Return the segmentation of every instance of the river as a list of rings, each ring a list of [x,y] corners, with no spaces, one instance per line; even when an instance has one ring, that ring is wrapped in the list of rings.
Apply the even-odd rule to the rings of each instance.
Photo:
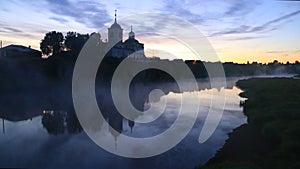
[[[202,79],[198,81],[199,91],[191,91],[179,92],[173,83],[147,84],[136,84],[131,91],[130,98],[136,108],[141,110],[145,110],[150,106],[159,107],[162,100],[167,100],[167,104],[162,115],[154,121],[146,124],[129,121],[118,114],[113,110],[108,108],[103,110],[106,118],[109,118],[110,125],[118,131],[127,136],[137,138],[141,138],[154,136],[164,131],[170,127],[177,117],[181,102],[182,95],[185,94],[191,107],[195,104],[194,96],[199,95],[201,99],[200,107],[196,121],[189,133],[180,143],[165,153],[155,156],[147,158],[131,158],[121,157],[110,153],[96,145],[87,135],[82,129],[77,119],[68,94],[64,94],[63,89],[56,93],[51,90],[42,92],[32,91],[20,91],[13,93],[2,95],[0,100],[1,106],[0,114],[2,119],[2,132],[0,135],[0,161],[1,167],[68,168],[111,168],[134,169],[145,168],[168,169],[191,168],[203,164],[213,157],[216,153],[224,144],[228,138],[228,134],[234,129],[247,122],[247,118],[243,113],[240,104],[241,98],[237,95],[242,91],[235,86],[236,81],[240,78],[227,78],[227,85],[217,89],[211,88],[208,79]],[[216,96],[217,91],[223,91],[226,95],[226,100],[221,121],[211,137],[206,142],[199,144],[198,139],[210,106],[213,92],[216,100],[225,98]],[[106,133],[103,137],[110,137],[115,139],[114,145],[116,149],[122,149],[119,144],[119,135],[112,132],[107,125],[100,129]],[[164,89],[165,95],[155,100],[148,100],[149,91],[158,86]],[[108,91],[103,86],[96,89],[97,97],[103,100],[99,107],[111,104],[109,99],[103,99],[106,95]],[[189,118],[189,110],[183,114],[185,118]]]

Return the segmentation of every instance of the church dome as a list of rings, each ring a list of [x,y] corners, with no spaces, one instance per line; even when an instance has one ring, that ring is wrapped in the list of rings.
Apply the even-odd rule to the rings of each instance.
[[[126,39],[124,43],[127,45],[127,44],[130,45],[134,44],[134,43],[138,44],[139,42],[139,41],[133,38],[128,38],[127,41]]]

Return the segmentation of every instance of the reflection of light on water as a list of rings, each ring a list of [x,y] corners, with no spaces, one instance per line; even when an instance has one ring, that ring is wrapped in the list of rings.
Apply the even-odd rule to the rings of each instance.
[[[58,110],[43,110],[42,113],[46,115],[46,114],[53,115],[56,113],[57,114],[61,114],[65,115],[68,113],[66,111]]]
[[[206,110],[206,114],[207,112],[209,107],[211,107],[212,100],[213,98],[215,104],[214,106],[213,104],[214,108],[220,109],[224,109],[223,108],[221,103],[224,98],[222,97],[224,97],[222,93],[224,91],[226,96],[226,100],[224,110],[241,111],[242,111],[242,109],[239,105],[240,101],[244,101],[246,99],[244,98],[239,97],[239,93],[243,91],[236,87],[234,87],[231,89],[222,88],[219,90],[214,88],[212,89],[206,89],[198,91],[179,93],[170,92],[170,93],[164,96],[163,96],[159,102],[152,102],[145,104],[145,108],[148,108],[149,104],[155,107],[159,107],[161,103],[163,103],[161,100],[167,100],[168,104],[167,108],[177,109],[180,107],[182,96],[185,95],[185,98],[189,99],[189,105],[192,106],[198,104],[195,102],[198,100],[193,98],[198,97],[200,98],[200,109],[199,113],[204,113],[203,110]]]
[[[158,102],[150,102],[145,104],[145,108],[150,105],[155,109],[163,104],[165,99],[167,104],[161,117],[158,121],[146,126],[140,124],[136,124],[135,129],[134,135],[138,137],[141,135],[144,136],[146,135],[149,136],[155,135],[163,131],[171,126],[178,115],[179,110],[181,105],[181,100],[184,94],[186,99],[188,99],[188,106],[192,109],[199,99],[193,99],[196,97],[200,97],[200,106],[196,123],[196,131],[192,131],[190,137],[196,140],[202,128],[203,123],[205,120],[210,110],[210,108],[214,111],[219,110],[223,110],[223,114],[222,118],[215,135],[222,136],[222,138],[217,138],[220,140],[211,144],[218,144],[218,146],[221,146],[224,139],[227,135],[233,129],[247,122],[247,117],[243,114],[242,109],[243,109],[240,105],[240,100],[245,100],[238,95],[243,91],[236,87],[231,88],[211,89],[207,88],[199,91],[186,92],[182,93],[177,93],[171,92],[166,95],[162,96]],[[188,108],[185,112],[181,112],[184,118],[195,118],[190,116],[190,112]],[[224,91],[226,98],[224,108],[221,103],[224,98]],[[185,123],[180,124],[185,126]],[[210,104],[214,103],[214,105]],[[211,139],[214,140],[215,138]]]
[[[247,117],[243,114],[242,109],[239,104],[244,98],[239,97],[239,93],[243,91],[233,85],[229,88],[214,89],[206,88],[206,83],[200,91],[194,91],[181,93],[171,92],[161,97],[159,101],[147,102],[144,105],[145,109],[147,106],[160,107],[166,99],[167,105],[159,120],[149,124],[142,124],[136,123],[134,133],[129,133],[130,129],[126,126],[123,128],[125,129],[124,133],[133,137],[148,137],[156,135],[167,129],[171,126],[178,115],[178,110],[181,104],[181,101],[183,94],[188,100],[189,107],[195,105],[198,100],[192,98],[200,97],[200,108],[196,123],[186,138],[178,145],[173,149],[176,150],[183,149],[183,151],[179,151],[181,154],[170,151],[169,154],[174,162],[178,158],[182,158],[182,153],[186,153],[187,158],[190,163],[196,163],[192,161],[191,153],[195,157],[197,162],[205,163],[209,159],[214,156],[218,149],[219,149],[224,145],[225,141],[228,137],[228,133],[232,132],[233,129],[238,127],[241,125],[246,123]],[[214,133],[208,141],[202,144],[197,143],[198,138],[203,126],[203,124],[211,106],[211,100],[214,99],[214,109],[223,109],[223,106],[217,104],[223,99],[225,93],[226,98],[224,112],[220,124]],[[191,117],[188,109],[187,111],[183,112],[184,118],[191,118]],[[161,159],[167,158],[165,155]],[[183,122],[181,125],[185,125]]]
[[[54,110],[43,110],[43,114],[48,114],[53,115],[54,114]]]

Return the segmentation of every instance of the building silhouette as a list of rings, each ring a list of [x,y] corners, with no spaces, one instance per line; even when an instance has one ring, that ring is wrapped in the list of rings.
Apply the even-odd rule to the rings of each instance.
[[[0,59],[20,59],[24,60],[29,59],[40,59],[41,57],[41,52],[37,50],[31,48],[31,46],[27,47],[21,45],[17,45],[11,44],[13,45],[4,46],[6,47],[1,48],[0,55]]]

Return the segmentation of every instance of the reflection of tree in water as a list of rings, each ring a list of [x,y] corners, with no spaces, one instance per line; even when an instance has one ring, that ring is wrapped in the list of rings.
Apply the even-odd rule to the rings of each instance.
[[[135,122],[130,120],[128,120],[128,124],[131,130],[131,134],[132,132],[132,130],[135,124]]]
[[[59,112],[51,111],[43,111],[42,122],[42,123],[44,127],[48,132],[50,134],[56,135],[63,134],[64,132],[65,127],[64,126],[64,117],[63,113]]]
[[[68,110],[66,111],[50,111],[44,110],[42,117],[42,123],[44,127],[48,132],[50,134],[56,135],[63,134],[67,132],[70,134],[75,134],[79,133],[83,130],[77,117],[73,107],[71,109],[69,105],[61,106],[61,110]],[[110,132],[117,140],[118,135],[123,132],[123,122],[124,118],[116,108],[112,99],[110,86],[105,84],[99,84],[96,89],[97,97],[97,102],[100,109],[104,118],[109,124],[108,132]],[[145,103],[148,103],[149,99],[149,93],[154,89],[160,88],[167,95],[170,91],[178,91],[178,87],[176,83],[170,83],[167,85],[162,85],[159,83],[155,83],[148,85],[142,83],[134,82],[136,83],[131,83],[129,93],[130,100],[133,106],[137,109],[141,111],[145,111]],[[100,121],[95,124],[91,123],[87,128],[88,130],[92,130],[96,132],[102,130],[103,124],[102,126]],[[132,133],[133,126],[135,126],[135,122],[127,119],[125,119]],[[92,120],[96,117],[85,117]],[[156,99],[159,100],[159,98]]]
[[[57,135],[62,134],[67,130],[70,134],[78,133],[82,131],[82,128],[77,118],[75,113],[66,112],[60,111],[49,111],[45,110],[43,111],[42,120],[42,124],[49,134]]]
[[[70,101],[64,97],[61,99],[56,99],[60,97],[56,97],[55,102],[50,105],[43,106],[50,109],[50,110],[44,110],[42,114],[42,124],[49,134],[58,135],[66,133],[72,134],[76,134],[82,132],[83,130],[76,115],[73,105],[70,105],[71,101]],[[104,118],[108,123],[110,127],[108,130],[115,138],[119,135],[115,132],[122,133],[123,131],[123,126],[124,118],[117,110],[112,99],[110,85],[99,83],[96,89],[97,102],[100,109]],[[141,111],[148,109],[144,106],[149,102],[149,96],[150,92],[154,89],[161,89],[166,95],[171,91],[176,93],[180,92],[177,84],[172,82],[158,83],[144,83],[134,79],[130,85],[129,93],[130,101],[135,108]],[[103,125],[102,126],[100,121],[95,124],[91,123],[88,127],[89,130],[93,130],[96,132],[101,130]],[[135,122],[130,120],[124,119],[132,132]],[[51,110],[52,108],[58,109],[64,111],[55,111]],[[95,117],[85,117],[90,118],[92,122]],[[122,84],[120,84],[120,88],[122,88]],[[116,132],[112,131],[113,128]],[[156,99],[157,101],[160,97]],[[135,119],[139,117],[133,118]]]
[[[67,129],[70,134],[78,133],[82,131],[83,130],[79,122],[75,113],[67,113],[66,119]]]

